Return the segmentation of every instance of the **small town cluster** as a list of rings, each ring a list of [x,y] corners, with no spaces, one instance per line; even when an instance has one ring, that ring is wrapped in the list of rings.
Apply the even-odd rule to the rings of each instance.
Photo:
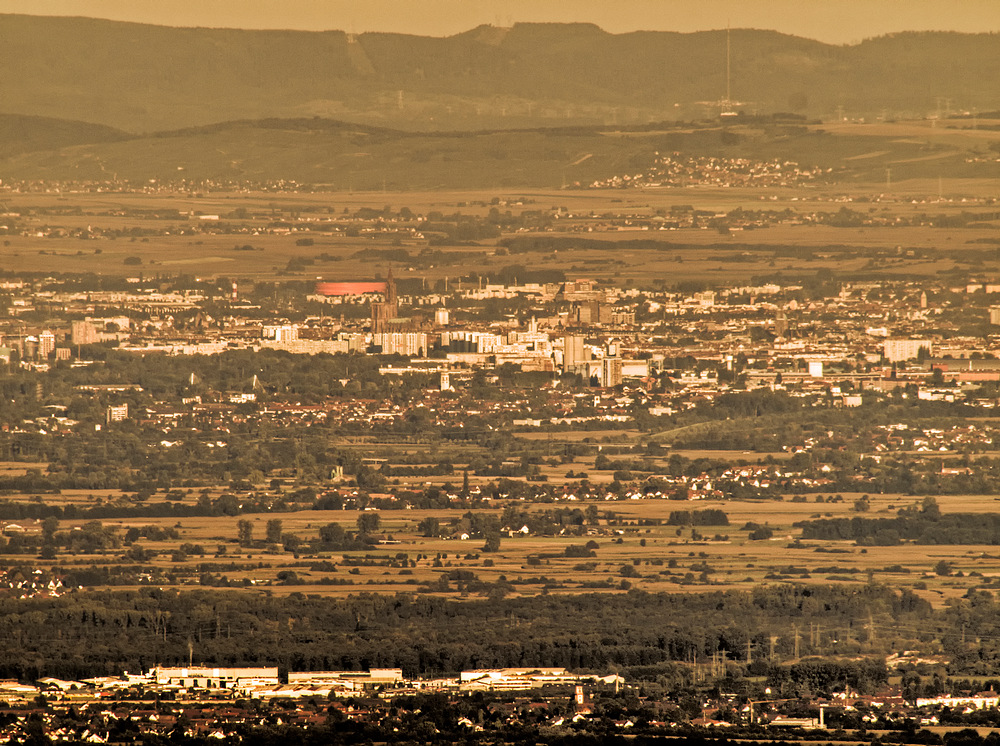
[[[619,175],[594,182],[591,187],[599,188],[700,187],[722,187],[726,188],[755,187],[797,187],[830,179],[833,169],[801,166],[797,163],[789,161],[758,161],[746,158],[706,157],[685,156],[679,153],[661,154],[657,152],[652,166],[643,173]]]

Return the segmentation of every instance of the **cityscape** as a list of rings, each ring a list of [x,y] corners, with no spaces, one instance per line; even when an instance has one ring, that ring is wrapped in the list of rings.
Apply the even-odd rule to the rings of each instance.
[[[414,10],[398,2],[307,9],[301,0],[225,9],[210,1],[195,20],[178,2],[152,8],[59,3],[38,11],[0,0],[4,113],[0,113],[0,743],[34,744],[542,744],[792,742],[993,746],[1000,730],[1000,96],[996,87],[998,16],[984,5],[971,32],[964,6],[872,1],[866,15],[831,1],[815,39],[765,5],[725,3],[670,14],[626,0],[615,13],[562,4],[426,7],[435,35],[393,29]]]

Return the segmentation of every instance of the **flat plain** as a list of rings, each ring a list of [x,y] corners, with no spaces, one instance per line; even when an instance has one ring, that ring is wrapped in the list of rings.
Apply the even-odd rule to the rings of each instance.
[[[936,160],[1000,142],[998,129],[942,131],[923,124],[832,125],[840,165],[879,162],[849,180],[800,188],[653,187],[629,189],[545,188],[405,191],[330,189],[259,191],[150,189],[147,194],[63,189],[3,193],[6,214],[59,223],[60,231],[7,236],[0,244],[0,262],[7,273],[99,274],[112,277],[189,275],[209,279],[310,283],[316,280],[369,279],[391,266],[402,281],[475,283],[512,265],[573,277],[593,277],[623,286],[689,282],[709,287],[831,275],[850,281],[1000,273],[1000,255],[996,251],[996,163],[986,162],[983,175],[935,177]],[[821,517],[852,517],[857,493],[837,497],[747,501],[598,500],[599,519],[562,534],[522,536],[517,525],[507,525],[498,552],[483,552],[481,539],[421,536],[416,526],[430,516],[459,537],[465,509],[381,511],[382,531],[392,543],[361,550],[298,557],[262,540],[267,519],[281,519],[283,531],[307,540],[330,521],[353,529],[359,514],[351,511],[308,511],[197,518],[106,520],[116,530],[152,525],[177,528],[180,538],[140,543],[157,553],[152,562],[166,574],[183,568],[180,584],[195,583],[208,572],[275,593],[452,592],[456,585],[483,589],[507,582],[506,594],[640,590],[677,592],[748,588],[764,583],[882,583],[911,588],[939,605],[1000,574],[1000,551],[988,546],[855,546],[853,542],[800,541],[795,522]],[[337,219],[364,210],[484,217],[499,210],[559,217],[556,225],[528,236],[563,242],[568,248],[517,253],[500,238],[437,243],[447,261],[420,265],[398,257],[400,249],[414,261],[429,245],[417,222],[350,236]],[[632,231],[627,220],[673,214],[679,205],[713,216],[760,211],[763,223],[752,230],[715,230],[705,226]],[[517,434],[548,452],[583,442],[640,443],[646,436],[636,430]],[[549,484],[572,481],[566,470],[585,473],[592,485],[606,485],[613,474],[596,470],[593,454],[539,469]],[[131,504],[132,497],[112,492],[67,491],[43,500],[56,505]],[[677,456],[754,463],[764,458],[787,459],[790,453],[679,449]],[[718,509],[728,515],[728,526],[668,526],[672,511]],[[944,495],[938,499],[943,512],[998,512],[995,497]],[[921,496],[873,495],[867,517],[891,516]],[[339,446],[389,458],[416,446],[343,442]],[[586,507],[592,503],[568,501],[550,504],[514,503],[519,514]],[[848,228],[812,218],[852,210],[872,223]],[[62,555],[41,564],[103,564],[109,556]],[[252,521],[256,541],[248,547],[236,543],[237,520]],[[914,169],[911,176],[884,184],[885,168]],[[199,545],[205,554],[171,560],[182,544]],[[769,539],[751,540],[752,524],[765,525],[774,532]],[[971,224],[933,218],[960,218],[973,209],[987,215]],[[45,464],[4,463],[0,468],[6,475]],[[429,477],[419,485],[443,485],[453,477]],[[9,501],[32,502],[42,496],[6,495]],[[945,576],[934,571],[943,559],[955,570]],[[122,234],[111,241],[92,237],[103,230]],[[84,521],[64,521],[61,531],[80,527]],[[590,541],[598,546],[581,554],[574,549]],[[504,504],[482,509],[501,516]],[[226,490],[221,484],[207,491],[216,497]],[[920,147],[935,149],[925,160]]]

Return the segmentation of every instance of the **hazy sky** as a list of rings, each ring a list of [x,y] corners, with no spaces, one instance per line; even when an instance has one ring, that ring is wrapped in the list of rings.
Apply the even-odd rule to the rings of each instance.
[[[732,27],[767,28],[838,44],[903,30],[1000,31],[1000,0],[0,0],[0,13],[89,16],[179,26],[205,26],[249,28],[337,29],[351,32],[386,31],[440,36],[458,33],[484,23],[507,25],[520,21],[549,22],[588,21],[614,33],[641,29],[685,31]]]

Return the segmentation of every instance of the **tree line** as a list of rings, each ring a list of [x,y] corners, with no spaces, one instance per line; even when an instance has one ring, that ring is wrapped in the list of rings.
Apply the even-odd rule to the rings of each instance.
[[[211,666],[276,665],[287,670],[356,670],[371,667],[401,667],[410,675],[446,673],[473,668],[513,666],[556,666],[605,672],[613,667],[654,677],[673,671],[679,663],[705,662],[726,652],[729,661],[744,661],[748,650],[758,665],[779,662],[796,652],[792,628],[805,629],[812,623],[842,630],[838,650],[879,653],[893,645],[911,648],[919,644],[908,630],[923,628],[928,636],[940,635],[955,622],[912,593],[872,585],[853,588],[773,585],[751,591],[672,595],[633,591],[623,594],[544,595],[459,601],[428,595],[355,595],[341,600],[298,594],[279,596],[157,589],[69,593],[58,598],[0,598],[0,675],[28,680],[47,675],[71,678],[145,669],[157,664],[181,665],[188,660],[190,640],[196,661]],[[877,644],[864,645],[857,632],[848,643],[849,630],[871,620],[901,632],[880,635]],[[984,629],[996,626],[995,618],[984,614],[974,617]],[[993,597],[976,601],[995,613]],[[979,634],[967,619],[968,634]],[[802,644],[802,652],[821,649]]]

